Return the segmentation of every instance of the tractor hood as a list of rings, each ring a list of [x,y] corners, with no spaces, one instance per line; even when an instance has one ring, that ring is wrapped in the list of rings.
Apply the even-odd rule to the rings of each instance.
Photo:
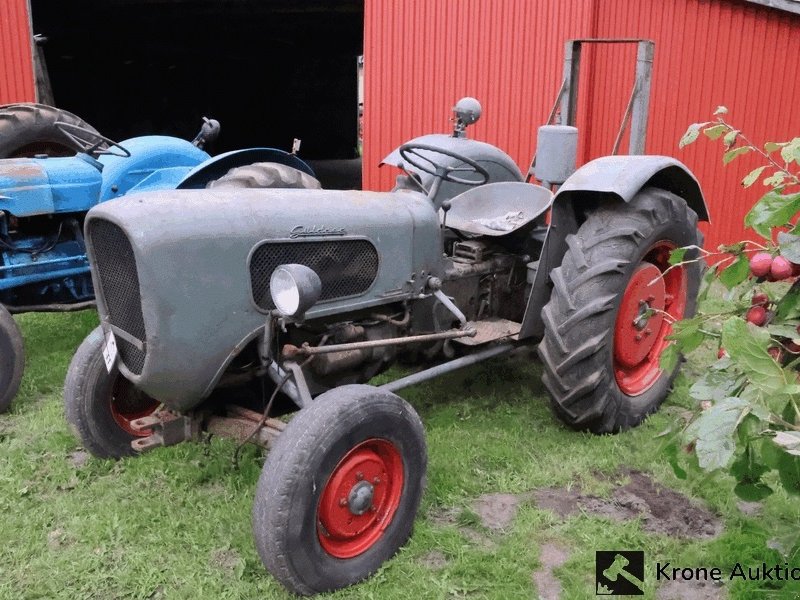
[[[8,159],[0,160],[0,209],[18,217],[68,212],[85,211],[97,203],[101,182],[101,173],[102,165],[87,155],[79,154],[73,157],[55,158],[30,158]]]
[[[175,190],[137,194],[98,205],[89,212],[86,223],[87,246],[102,324],[116,333],[122,373],[146,393],[176,410],[188,410],[209,394],[229,361],[261,331],[272,305],[268,279],[279,264],[302,263],[316,270],[323,282],[321,298],[305,317],[311,319],[403,300],[420,293],[427,275],[441,273],[441,236],[437,214],[428,198],[413,192],[384,193],[325,190],[267,189],[263,190],[215,189],[207,190]]]

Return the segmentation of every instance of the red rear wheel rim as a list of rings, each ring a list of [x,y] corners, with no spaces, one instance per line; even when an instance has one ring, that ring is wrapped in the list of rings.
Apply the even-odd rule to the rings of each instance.
[[[135,389],[132,384],[119,375],[115,382],[109,399],[111,414],[115,422],[126,432],[135,437],[145,437],[151,434],[151,430],[137,430],[132,427],[131,422],[135,420],[152,414],[159,406],[158,402]]]
[[[637,396],[649,390],[660,378],[663,372],[660,366],[661,355],[670,342],[666,338],[672,330],[672,323],[683,318],[687,301],[687,276],[684,267],[675,267],[669,270],[669,254],[677,246],[669,241],[659,241],[651,247],[634,271],[625,289],[615,323],[613,365],[616,383],[622,392],[629,396]]]
[[[319,541],[323,549],[332,556],[345,559],[354,557],[368,550],[380,539],[391,522],[399,505],[404,481],[404,469],[401,455],[393,443],[383,439],[369,439],[353,447],[337,464],[325,485],[319,501],[317,531]]]

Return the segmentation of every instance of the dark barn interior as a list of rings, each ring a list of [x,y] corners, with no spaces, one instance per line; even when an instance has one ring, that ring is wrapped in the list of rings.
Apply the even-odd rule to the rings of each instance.
[[[290,150],[294,138],[302,139],[301,157],[308,159],[352,159],[356,157],[357,131],[357,56],[363,52],[363,0],[105,0],[101,2],[90,0],[31,0],[34,33],[47,37],[44,52],[56,104],[81,116],[104,134],[116,140],[144,134],[169,134],[191,139],[199,129],[203,115],[218,119],[222,125],[221,138],[210,148],[213,153],[251,146],[269,146]]]

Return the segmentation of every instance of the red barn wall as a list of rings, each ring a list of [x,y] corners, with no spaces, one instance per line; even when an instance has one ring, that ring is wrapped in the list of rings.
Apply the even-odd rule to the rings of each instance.
[[[36,101],[32,53],[32,45],[28,0],[1,0],[0,5],[0,104],[19,102]]]
[[[743,237],[742,218],[764,188],[742,189],[738,182],[757,163],[754,157],[745,157],[723,168],[720,145],[704,139],[681,151],[676,144],[690,123],[709,119],[716,106],[724,103],[730,110],[729,119],[755,141],[781,141],[800,134],[800,112],[795,108],[800,87],[800,15],[735,0],[492,0],[366,0],[365,24],[364,189],[389,189],[395,174],[392,167],[376,168],[384,154],[407,139],[430,131],[449,131],[450,109],[457,98],[469,94],[481,100],[485,113],[471,135],[504,148],[525,171],[534,151],[536,127],[545,121],[561,82],[564,41],[576,37],[607,37],[646,38],[656,41],[647,146],[647,153],[672,155],[687,164],[698,177],[711,207],[713,226],[705,227],[708,248]],[[610,152],[631,90],[636,49],[634,45],[597,48],[584,56],[578,124],[581,138],[579,162]]]

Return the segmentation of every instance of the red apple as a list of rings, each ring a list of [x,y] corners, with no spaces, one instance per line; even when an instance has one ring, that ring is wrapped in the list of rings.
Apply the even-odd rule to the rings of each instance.
[[[766,252],[758,252],[750,258],[750,269],[752,274],[757,277],[763,277],[770,273],[770,270],[773,260],[772,256]]]
[[[751,323],[758,326],[762,326],[766,323],[767,317],[767,312],[765,308],[761,306],[753,306],[746,312],[746,320]]]
[[[782,355],[782,349],[776,346],[774,346],[767,349],[768,352],[771,357],[775,360],[779,362],[781,361]]]
[[[753,295],[751,300],[751,304],[755,306],[762,306],[766,307],[770,301],[768,295],[764,293],[758,293]]]
[[[720,347],[718,351],[718,359],[721,359],[728,356],[728,354],[726,350],[722,347]]]
[[[774,279],[779,281],[790,277],[792,273],[792,263],[782,256],[776,256],[773,260],[770,269],[770,273]]]

